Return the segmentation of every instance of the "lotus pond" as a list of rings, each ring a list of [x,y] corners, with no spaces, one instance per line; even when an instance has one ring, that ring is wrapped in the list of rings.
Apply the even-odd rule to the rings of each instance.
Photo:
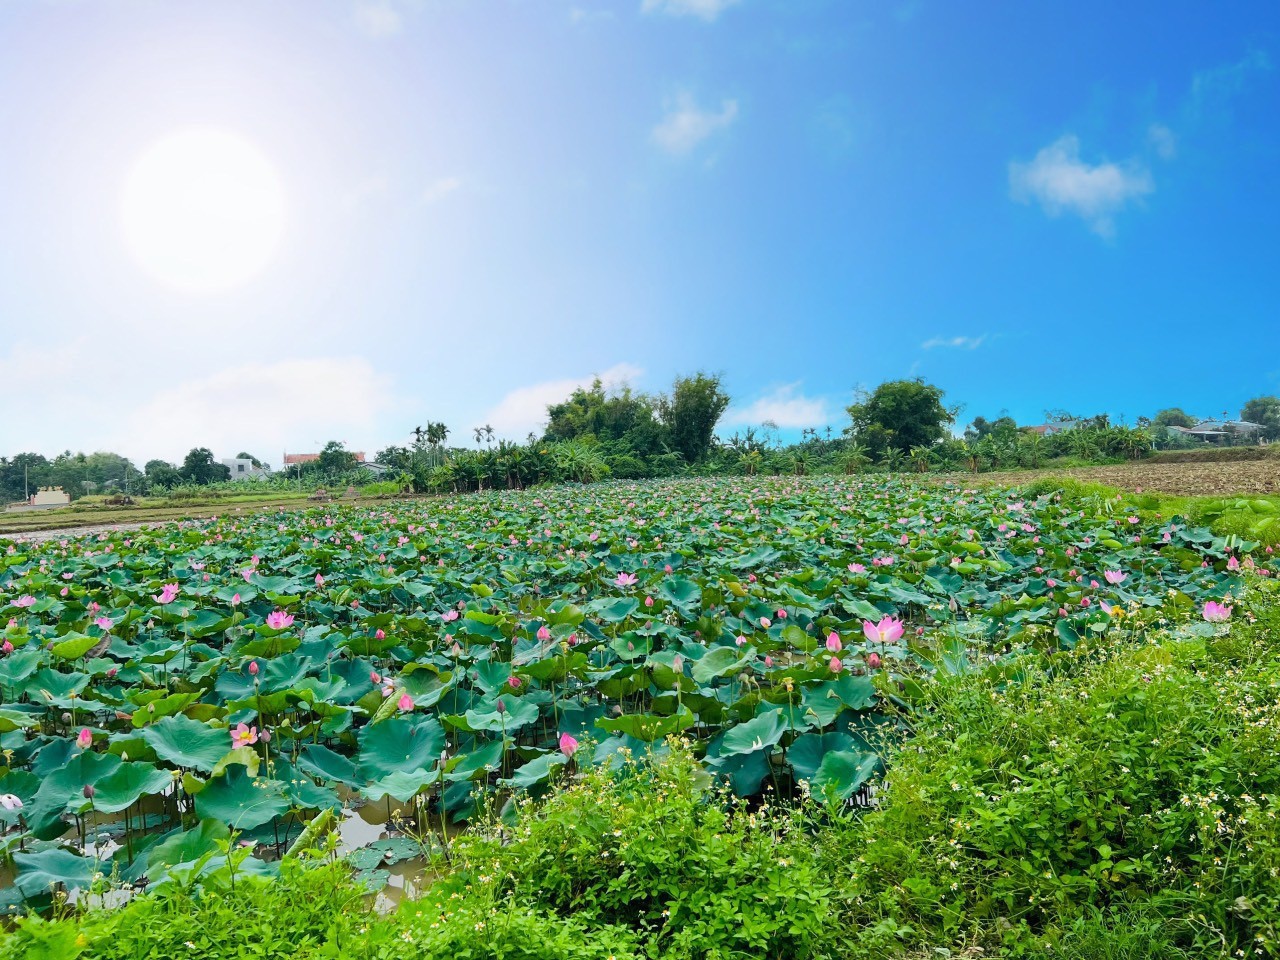
[[[343,829],[349,861],[373,888],[387,881],[387,865],[418,856],[482,810],[498,810],[516,791],[539,791],[585,767],[664,747],[665,737],[679,733],[694,742],[703,765],[740,795],[808,789],[831,803],[844,803],[878,777],[889,745],[905,734],[934,674],[984,671],[999,682],[1016,682],[1023,656],[1078,646],[1157,619],[1192,620],[1232,595],[1244,568],[1272,576],[1271,556],[1250,543],[1189,527],[1180,518],[1132,513],[1113,501],[1067,505],[1054,496],[865,480],[743,479],[599,485],[206,521],[0,550],[0,750],[0,808],[9,906],[38,905],[57,887],[85,889],[96,876],[125,888],[187,880],[225,864],[229,838],[254,846],[243,870],[268,874],[318,812],[399,824],[399,831]]]

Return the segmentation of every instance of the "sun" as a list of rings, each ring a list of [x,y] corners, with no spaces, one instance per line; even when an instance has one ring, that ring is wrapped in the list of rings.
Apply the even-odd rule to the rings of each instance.
[[[122,229],[127,245],[139,264],[157,279],[183,292],[198,294],[218,293],[244,284],[267,266],[277,251],[284,231],[285,213],[284,194],[273,166],[253,144],[236,134],[219,129],[195,128],[174,132],[151,145],[139,156],[125,183],[121,204]]]

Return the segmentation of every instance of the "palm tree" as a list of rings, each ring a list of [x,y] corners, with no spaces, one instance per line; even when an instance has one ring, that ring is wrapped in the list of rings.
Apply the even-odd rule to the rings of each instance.
[[[842,466],[845,473],[850,475],[862,472],[870,460],[865,446],[855,441],[849,445],[842,459]]]
[[[1023,434],[1019,442],[1025,452],[1028,467],[1039,467],[1045,447],[1045,440],[1043,435],[1037,432],[1032,431]]]
[[[900,470],[905,458],[903,452],[895,447],[890,447],[885,451],[884,462],[889,472],[893,473]]]
[[[922,445],[918,445],[911,450],[910,457],[911,462],[917,473],[925,473],[932,467],[932,454],[929,448]]]

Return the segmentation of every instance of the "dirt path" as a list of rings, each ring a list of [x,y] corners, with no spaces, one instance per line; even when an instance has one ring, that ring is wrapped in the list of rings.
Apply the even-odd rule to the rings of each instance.
[[[979,474],[976,478],[982,482],[1015,485],[1024,485],[1046,476],[1063,476],[1083,481],[1100,483],[1132,491],[1142,490],[1184,496],[1223,496],[1257,494],[1280,494],[1280,459],[1210,463],[1136,463],[1123,465],[1029,471],[1011,471]],[[971,475],[964,474],[953,477],[960,482]]]

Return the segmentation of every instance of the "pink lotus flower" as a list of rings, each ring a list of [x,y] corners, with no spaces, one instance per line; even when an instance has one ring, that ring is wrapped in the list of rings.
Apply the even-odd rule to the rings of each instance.
[[[881,658],[877,653],[871,652],[867,657],[867,664],[870,669],[876,669],[880,667],[881,663]]]
[[[458,610],[449,610],[441,615],[441,620],[444,622],[451,622],[457,620],[459,616]]]
[[[79,732],[76,739],[77,746],[82,750],[87,749],[92,745],[92,734],[90,730],[86,728],[82,728]]]
[[[624,572],[620,572],[615,581],[615,585],[619,587],[625,587],[634,585],[637,581],[636,575]]]
[[[266,623],[269,628],[277,630],[285,629],[292,625],[295,617],[280,610],[275,610],[267,616]]]
[[[408,712],[414,710],[414,701],[406,692],[400,696],[397,706],[401,712]]]
[[[13,811],[22,809],[24,805],[21,799],[13,794],[4,794],[0,796],[0,807],[7,811]]]
[[[1240,564],[1238,560],[1235,556],[1231,556],[1228,560],[1227,567],[1228,571],[1236,571],[1240,569]]]
[[[513,675],[508,678],[507,683],[512,689],[518,689],[523,685],[521,680],[517,675]]]
[[[14,647],[10,641],[6,639],[0,646],[0,651],[7,655],[13,651]]]
[[[536,634],[537,639],[544,642],[551,639],[551,632],[545,624],[540,626]]]
[[[254,660],[249,662],[248,671],[251,676],[257,676],[261,670],[257,661]]]
[[[21,595],[12,602],[13,607],[26,608],[30,607],[36,603],[36,598],[31,595]]]
[[[847,568],[851,573],[858,574],[866,573],[866,567],[859,563],[850,563]]]
[[[242,722],[229,732],[234,747],[251,746],[257,743],[259,738],[256,726],[250,726]]]
[[[865,619],[863,623],[864,634],[869,641],[883,644],[895,642],[902,637],[904,630],[903,623],[895,618],[886,616],[877,624]]]
[[[559,750],[567,757],[571,757],[579,747],[579,741],[568,733],[563,733],[559,739]]]
[[[1114,585],[1118,585],[1122,583],[1127,579],[1127,575],[1120,571],[1113,571],[1109,570],[1104,572],[1104,576],[1108,584]]]
[[[238,606],[241,602],[241,596],[238,592],[233,595],[231,602],[233,607]]]
[[[654,600],[652,596],[646,596],[644,600],[644,605],[647,607],[652,607],[654,604]]]
[[[176,583],[163,584],[160,595],[153,595],[153,600],[161,605],[166,605],[170,603],[177,597],[180,592],[180,586]]]
[[[380,628],[375,631],[374,636],[376,640],[381,640],[385,639],[385,632]]]
[[[382,679],[380,675],[375,671],[371,671],[370,676],[370,680],[372,684],[377,685],[381,683]]]
[[[841,659],[838,657],[832,656],[829,661],[829,669],[834,673],[839,673],[842,669],[843,665]]]
[[[771,627],[771,620],[766,617],[760,617],[759,620],[759,624],[762,628],[767,629]]]
[[[826,649],[832,653],[838,653],[842,648],[842,643],[836,632],[831,632],[826,639]]]
[[[314,580],[316,587],[323,587],[325,580],[321,573],[317,573]]]
[[[109,632],[113,627],[113,621],[107,617],[103,616],[97,618],[93,621],[95,625],[105,632]]]
[[[1202,611],[1203,618],[1210,623],[1222,623],[1230,620],[1233,612],[1233,607],[1211,600],[1206,602]]]

